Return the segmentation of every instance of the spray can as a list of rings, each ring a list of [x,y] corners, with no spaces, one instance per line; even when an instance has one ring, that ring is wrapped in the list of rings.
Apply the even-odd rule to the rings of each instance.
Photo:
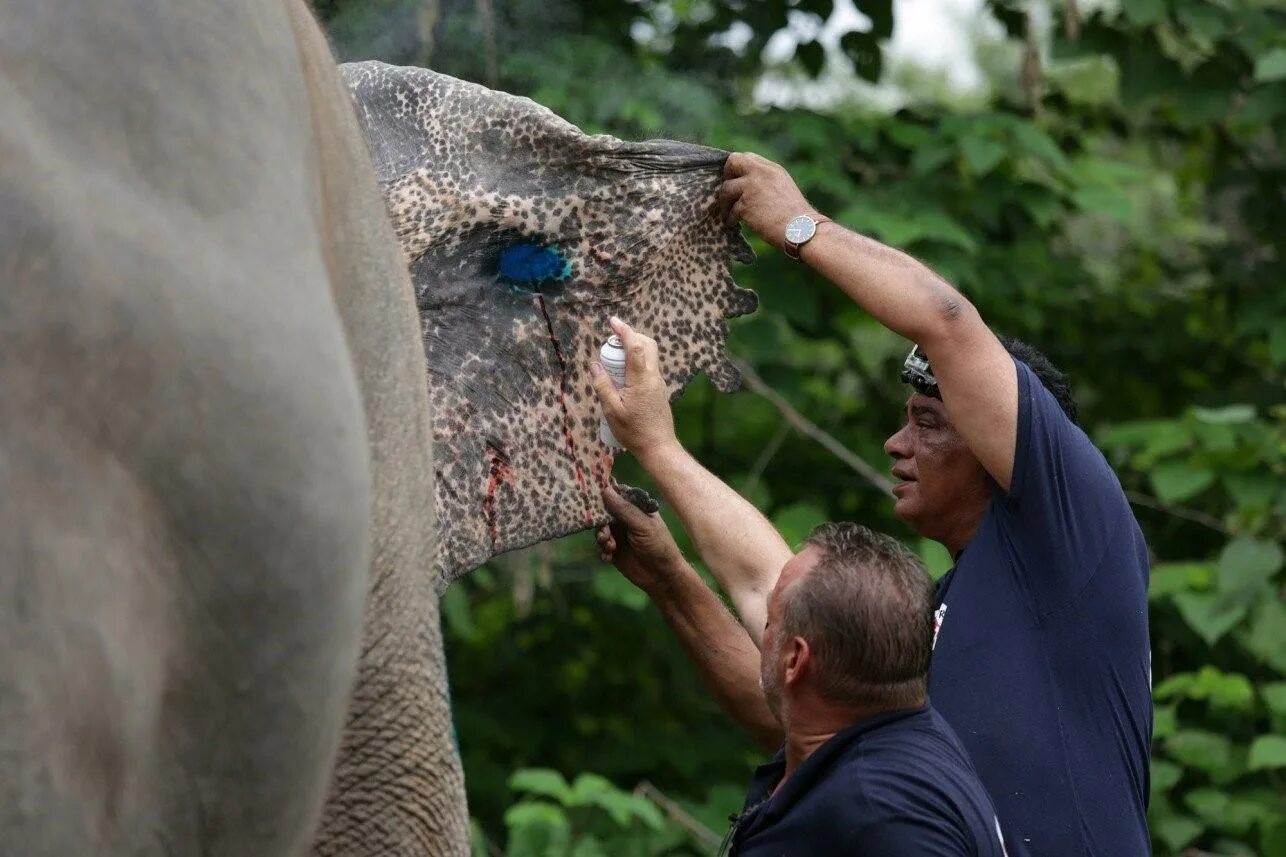
[[[625,370],[626,354],[622,342],[618,336],[613,333],[600,350],[600,361],[616,388],[619,389],[625,385]],[[614,437],[606,418],[600,420],[599,440],[610,448],[617,449],[624,448]]]

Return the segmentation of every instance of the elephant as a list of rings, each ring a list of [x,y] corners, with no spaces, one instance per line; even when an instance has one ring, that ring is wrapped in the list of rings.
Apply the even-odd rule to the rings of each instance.
[[[722,355],[725,316],[753,309],[753,299],[730,283],[725,256],[745,255],[740,239],[708,216],[721,154],[682,144],[634,144],[586,136],[530,104],[383,66],[338,70],[324,35],[302,0],[228,0],[188,5],[149,0],[70,4],[0,0],[0,445],[0,647],[0,851],[17,855],[467,855],[469,818],[452,730],[436,598],[444,584],[499,552],[603,521],[593,488],[610,478],[611,452],[591,436],[597,421],[583,369],[603,331],[590,320],[614,308],[668,339],[665,369],[675,391],[698,369],[727,389],[736,382]],[[557,130],[557,146],[536,147],[549,180],[526,187],[481,182],[460,167],[433,172],[434,145],[505,138],[505,127],[431,126],[403,89],[403,116],[418,117],[418,132],[379,130],[398,113],[378,99],[406,84],[451,89],[501,124]],[[665,245],[619,244],[650,217],[644,236],[669,236]],[[686,299],[674,294],[676,270],[699,287]],[[532,274],[552,252],[566,275]],[[660,173],[693,176],[678,194]],[[520,156],[503,146],[471,162]]]

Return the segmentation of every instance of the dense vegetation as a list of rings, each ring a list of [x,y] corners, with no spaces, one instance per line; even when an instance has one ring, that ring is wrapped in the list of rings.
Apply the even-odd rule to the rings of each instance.
[[[586,129],[632,138],[668,136],[758,152],[786,163],[815,204],[841,222],[914,252],[958,284],[996,328],[1037,343],[1074,376],[1086,427],[1118,468],[1155,555],[1151,592],[1156,714],[1151,817],[1156,853],[1286,854],[1286,609],[1282,551],[1286,516],[1286,5],[1279,0],[1142,0],[1039,4],[993,1],[985,21],[963,22],[987,80],[983,90],[961,95],[940,75],[889,59],[882,48],[895,23],[891,0],[858,3],[871,25],[826,46],[809,35],[833,11],[830,0],[323,0],[318,4],[344,57],[420,63],[534,98]],[[591,538],[582,535],[498,561],[448,591],[444,606],[456,712],[480,854],[658,855],[711,852],[759,754],[714,708],[647,600],[594,557]],[[770,251],[737,276],[762,296],[761,312],[734,324],[731,347],[763,383],[731,398],[694,384],[677,408],[682,437],[704,462],[752,498],[793,541],[822,519],[856,519],[904,536],[941,573],[947,557],[893,520],[881,488],[791,421],[792,408],[877,471],[887,466],[880,443],[897,426],[903,396],[896,370],[907,347],[802,268]],[[792,20],[800,43],[780,60],[765,59],[764,45]],[[621,477],[643,482],[626,462]]]

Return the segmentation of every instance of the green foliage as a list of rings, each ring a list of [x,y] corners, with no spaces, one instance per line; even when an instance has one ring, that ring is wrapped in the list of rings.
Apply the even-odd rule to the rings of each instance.
[[[546,769],[523,769],[515,772],[509,782],[509,788],[523,796],[504,813],[509,857],[542,857],[553,854],[566,854],[575,857],[606,857],[612,855],[631,857],[664,853],[678,853],[691,843],[691,836],[679,826],[668,823],[659,808],[645,797],[620,790],[600,775],[581,773],[570,785],[558,772]],[[476,851],[480,855],[486,854],[484,841]]]
[[[995,328],[1033,341],[1072,374],[1087,428],[1121,475],[1155,557],[1150,593],[1156,699],[1151,821],[1157,853],[1286,854],[1286,614],[1282,543],[1286,533],[1286,184],[1286,9],[1266,0],[1145,0],[1093,5],[1072,39],[1062,19],[1071,4],[1055,3],[1056,27],[1040,37],[1043,79],[1018,85],[1027,2],[993,2],[1011,42],[986,45],[987,93],[970,103],[907,91],[898,112],[876,109],[855,82],[890,69],[881,45],[894,23],[889,0],[859,3],[874,29],[844,35],[834,56],[807,40],[779,72],[796,87],[850,68],[852,95],[823,110],[764,108],[752,95],[766,70],[761,49],[790,16],[827,16],[829,2],[701,0],[517,0],[493,4],[500,86],[535,98],[586,129],[636,138],[663,135],[758,152],[786,163],[814,204],[838,220],[915,253],[963,288]],[[596,560],[590,539],[578,537],[493,564],[447,592],[444,611],[459,733],[479,828],[517,854],[688,853],[695,845],[667,814],[656,828],[632,790],[647,780],[706,828],[720,834],[759,753],[718,714],[647,600]],[[882,440],[898,426],[904,395],[896,369],[907,347],[804,269],[759,245],[760,260],[736,274],[762,296],[759,314],[732,324],[731,348],[798,409],[866,462],[883,466]],[[698,381],[676,406],[682,440],[710,467],[744,492],[796,542],[821,519],[854,519],[904,536],[939,574],[951,560],[892,518],[885,496],[811,440],[791,430],[773,406],[751,394],[723,397]],[[473,0],[329,0],[321,5],[344,56],[410,61],[430,53],[416,38],[418,9],[439,8],[430,61],[445,72],[485,81],[485,34]],[[623,481],[646,482],[628,459],[617,468]],[[566,780],[542,769],[600,774]],[[744,46],[722,36],[742,23]]]

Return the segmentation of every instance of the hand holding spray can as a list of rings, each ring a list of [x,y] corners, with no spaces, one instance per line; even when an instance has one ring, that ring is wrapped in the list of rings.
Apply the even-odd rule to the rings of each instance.
[[[612,334],[600,350],[600,361],[617,390],[625,385],[625,375],[626,353],[621,340],[617,335]],[[599,438],[601,442],[613,449],[624,449],[614,436],[606,419],[602,418],[600,422]]]

